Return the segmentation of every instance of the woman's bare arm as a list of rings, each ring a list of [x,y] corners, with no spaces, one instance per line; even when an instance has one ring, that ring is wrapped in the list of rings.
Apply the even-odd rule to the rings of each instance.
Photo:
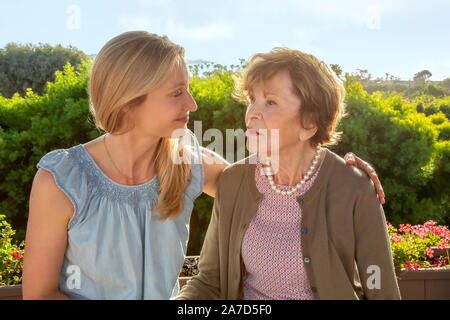
[[[230,164],[222,157],[218,154],[204,147],[200,147],[202,155],[202,161],[204,169],[205,175],[203,192],[211,196],[211,197],[215,197],[216,192],[219,178],[225,168]]]
[[[25,244],[23,275],[23,285],[22,287],[24,299],[69,299],[59,291],[58,284],[63,259],[67,245],[67,230],[68,224],[74,212],[74,208],[72,203],[62,190],[58,189],[52,174],[46,170],[40,168],[34,178],[30,195],[29,212]]]

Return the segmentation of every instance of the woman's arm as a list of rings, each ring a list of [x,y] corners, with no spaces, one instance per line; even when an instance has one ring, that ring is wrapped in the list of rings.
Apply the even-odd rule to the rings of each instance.
[[[205,176],[204,183],[203,192],[211,196],[211,197],[215,197],[216,192],[220,176],[225,168],[230,164],[222,157],[218,154],[204,147],[200,147],[201,152],[202,156],[202,162],[204,169]]]
[[[22,287],[24,299],[69,299],[59,291],[58,284],[63,259],[67,244],[67,230],[68,224],[74,212],[74,208],[71,202],[63,192],[57,186],[51,173],[43,169],[39,169],[34,178],[30,195],[29,209],[29,213],[25,243],[23,275],[23,285]]]
[[[362,186],[361,194],[355,205],[354,214],[355,250],[355,257],[364,293],[367,299],[400,299],[400,293],[394,267],[391,247],[383,208],[375,196],[373,182],[370,180]]]

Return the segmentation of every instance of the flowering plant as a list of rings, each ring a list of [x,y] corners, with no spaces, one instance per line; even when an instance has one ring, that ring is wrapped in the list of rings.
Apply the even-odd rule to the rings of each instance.
[[[12,242],[15,232],[7,222],[5,219],[5,215],[0,215],[0,286],[5,286],[19,284],[22,282],[23,254],[24,256],[24,242],[17,244]]]
[[[198,267],[199,257],[197,256],[193,256],[195,257],[186,257],[185,260],[184,264],[182,268],[179,276],[182,277],[193,276],[197,274],[198,274]]]
[[[387,226],[392,248],[395,269],[403,269],[418,270],[418,268],[450,267],[448,262],[450,261],[448,251],[443,255],[435,255],[435,249],[446,249],[449,247],[450,233],[449,229],[445,226],[436,225],[436,222],[430,220],[421,225],[400,224],[398,229],[394,227],[388,222]]]

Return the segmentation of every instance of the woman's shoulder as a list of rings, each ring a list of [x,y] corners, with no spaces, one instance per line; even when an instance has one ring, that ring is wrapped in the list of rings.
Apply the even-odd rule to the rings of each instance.
[[[36,165],[37,170],[33,183],[34,193],[40,194],[39,198],[44,199],[48,198],[53,200],[53,205],[62,208],[70,208],[71,215],[78,210],[82,199],[82,195],[78,191],[82,182],[81,172],[79,166],[79,152],[80,145],[74,147],[55,149],[48,152],[42,157]]]
[[[220,176],[218,184],[218,193],[223,193],[226,189],[227,193],[232,192],[238,192],[246,177],[248,177],[248,174],[253,174],[254,172],[257,160],[257,154],[253,154],[243,159],[229,165],[225,168]]]
[[[355,166],[347,164],[344,158],[332,151],[327,149],[329,160],[328,162],[332,169],[329,176],[329,185],[337,188],[341,188],[344,186],[347,190],[350,189],[360,192],[363,190],[367,190],[372,185],[375,191],[375,187],[370,177],[366,173],[366,172],[360,169]]]
[[[50,151],[43,155],[39,161],[36,165],[37,168],[42,167],[45,169],[52,169],[56,170],[59,169],[63,169],[75,162],[75,163],[79,161],[80,155],[80,150],[81,145],[73,146],[74,147],[55,149]]]
[[[223,179],[232,180],[236,180],[236,178],[243,178],[245,172],[250,171],[256,166],[257,160],[257,156],[256,154],[252,154],[252,155],[231,164],[225,168],[222,174]]]

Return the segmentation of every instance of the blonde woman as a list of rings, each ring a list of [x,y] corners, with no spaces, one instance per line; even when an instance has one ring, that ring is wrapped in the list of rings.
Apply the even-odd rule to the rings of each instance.
[[[338,142],[340,135],[335,129],[345,112],[344,100],[345,90],[342,83],[326,65],[312,55],[286,48],[276,48],[270,52],[253,56],[246,68],[242,79],[237,79],[237,96],[248,103],[246,118],[248,142],[247,146],[253,155],[226,168],[221,176],[214,203],[213,213],[200,256],[199,273],[181,289],[178,299],[279,299],[283,300],[342,299],[400,299],[400,294],[396,279],[384,212],[375,194],[374,184],[363,173],[345,164],[345,160],[324,146]],[[269,141],[276,131],[279,137],[279,145],[275,148],[259,141]]]
[[[203,192],[214,197],[218,178],[228,164],[222,157],[199,146],[195,137],[186,127],[190,113],[198,108],[189,91],[189,74],[184,58],[184,49],[163,37],[143,31],[125,32],[111,40],[101,49],[95,60],[89,84],[90,107],[98,128],[107,133],[98,138],[83,144],[50,152],[40,159],[30,195],[30,210],[27,229],[23,276],[23,298],[29,299],[170,299],[178,293],[177,279],[184,260],[188,238],[189,222],[194,200]],[[172,156],[177,153],[190,161],[174,162]],[[356,164],[376,178],[359,158]],[[190,144],[181,143],[177,137],[192,137]]]

